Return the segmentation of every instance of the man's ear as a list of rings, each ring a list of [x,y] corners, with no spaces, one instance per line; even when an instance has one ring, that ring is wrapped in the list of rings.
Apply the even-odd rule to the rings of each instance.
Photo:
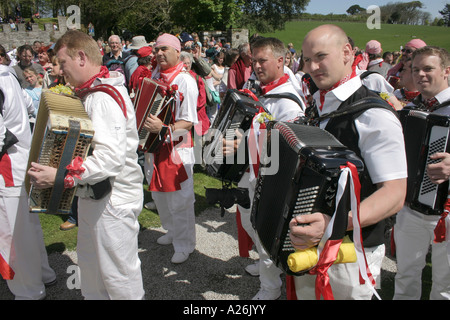
[[[84,67],[86,65],[87,61],[87,57],[85,53],[85,52],[80,50],[79,52],[78,50],[78,56],[80,60],[80,66]]]
[[[345,63],[352,62],[354,57],[353,49],[349,43],[346,43],[343,48],[344,60]]]

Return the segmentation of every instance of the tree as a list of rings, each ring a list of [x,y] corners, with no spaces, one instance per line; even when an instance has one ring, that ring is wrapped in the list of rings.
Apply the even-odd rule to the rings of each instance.
[[[446,4],[446,5],[443,10],[437,11],[443,16],[443,20],[445,21],[446,26],[450,26],[450,4]]]
[[[310,0],[242,0],[243,4],[241,8],[243,14],[240,22],[241,26],[247,26],[248,28],[252,28],[261,33],[266,32],[283,29],[285,25],[285,22],[290,20],[304,11]]]
[[[350,15],[354,15],[359,14],[362,12],[366,11],[366,9],[365,9],[360,6],[356,4],[348,8],[346,12]]]

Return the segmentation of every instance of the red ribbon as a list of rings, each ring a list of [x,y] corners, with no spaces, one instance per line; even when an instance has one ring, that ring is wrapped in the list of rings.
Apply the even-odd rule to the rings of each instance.
[[[434,237],[434,242],[437,243],[441,243],[445,241],[446,239],[446,222],[445,220],[448,215],[448,211],[444,211],[441,216],[438,222],[434,231],[435,239]]]
[[[446,239],[446,217],[447,217],[450,210],[450,199],[447,199],[447,200],[444,206],[444,212],[442,213],[440,218],[435,228],[434,233],[435,236],[434,241],[436,243],[441,243],[445,241]]]
[[[85,169],[82,165],[84,161],[83,160],[80,156],[78,156],[74,158],[70,164],[65,167],[68,171],[67,175],[65,176],[64,183],[64,188],[67,189],[73,188],[75,184],[75,182],[74,178],[81,180],[81,174],[84,173]]]
[[[319,260],[317,264],[309,273],[316,276],[315,285],[315,290],[316,298],[318,301],[322,295],[325,300],[335,300],[333,295],[329,277],[328,270],[335,261],[341,244],[343,240],[339,239],[337,240],[328,240],[325,245],[320,255]]]

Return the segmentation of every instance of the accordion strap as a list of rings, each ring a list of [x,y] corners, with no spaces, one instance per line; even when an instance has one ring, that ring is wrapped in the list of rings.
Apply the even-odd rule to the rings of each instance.
[[[300,107],[302,109],[303,109],[303,105],[300,99],[295,95],[291,93],[282,93],[278,94],[267,94],[261,97],[266,98],[273,98],[284,99],[288,99],[292,100],[297,103]]]
[[[64,181],[67,171],[66,167],[71,163],[74,152],[77,145],[78,138],[80,134],[80,123],[77,121],[69,120],[69,128],[61,157],[59,166],[57,170],[55,180],[55,184],[52,190],[50,198],[47,212],[51,214],[56,214],[58,210],[59,204],[63,194],[64,188]]]
[[[394,109],[389,105],[382,103],[382,100],[375,97],[368,97],[361,99],[354,103],[349,105],[346,107],[337,109],[337,110],[324,115],[317,117],[319,122],[325,119],[331,119],[346,115],[355,114],[362,112],[374,107],[383,108],[391,111],[395,114]]]
[[[127,117],[126,104],[124,99],[118,90],[112,86],[107,84],[101,84],[96,86],[80,90],[76,94],[82,99],[91,93],[96,92],[103,92],[110,95],[120,107],[126,119]]]

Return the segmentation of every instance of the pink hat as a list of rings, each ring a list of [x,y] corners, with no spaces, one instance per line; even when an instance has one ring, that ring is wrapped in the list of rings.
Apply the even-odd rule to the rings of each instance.
[[[376,40],[369,40],[371,41],[367,42],[366,47],[365,49],[366,53],[371,54],[378,54],[382,52],[381,43]]]
[[[155,47],[164,46],[168,46],[173,48],[179,52],[181,51],[181,46],[180,41],[176,36],[166,33],[163,34],[157,38],[156,42]]]
[[[427,46],[425,42],[423,40],[419,39],[414,39],[410,41],[404,46],[406,47],[410,47],[418,49],[423,47]]]

